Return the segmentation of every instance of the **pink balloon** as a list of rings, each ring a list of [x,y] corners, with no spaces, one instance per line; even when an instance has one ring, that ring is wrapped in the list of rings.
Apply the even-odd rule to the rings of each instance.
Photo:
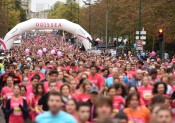
[[[54,49],[52,51],[51,49],[51,54],[54,55],[56,53]]]
[[[38,52],[37,52],[39,56],[42,56],[43,54],[42,50],[38,50]]]
[[[159,58],[157,58],[157,61],[161,61],[161,59]]]
[[[151,55],[152,57],[156,56],[156,53],[153,51],[152,50]]]
[[[48,51],[47,50],[46,48],[43,48],[43,51],[44,53]]]
[[[25,49],[25,53],[28,54],[30,50],[29,49]]]
[[[61,57],[62,56],[62,52],[60,51],[58,51],[57,54],[58,57]]]
[[[73,47],[71,44],[68,48],[68,49],[72,49]]]

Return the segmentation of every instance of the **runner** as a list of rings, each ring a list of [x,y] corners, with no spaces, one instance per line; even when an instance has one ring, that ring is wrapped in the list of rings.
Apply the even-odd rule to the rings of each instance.
[[[24,98],[20,96],[20,87],[17,85],[15,85],[14,88],[14,96],[11,98],[7,100],[6,107],[6,112],[9,116],[9,123],[24,123],[27,118],[28,114],[28,111],[27,102]]]
[[[62,104],[62,98],[60,93],[55,91],[55,92],[50,93],[49,96],[48,102],[49,110],[51,111],[49,111],[37,116],[36,119],[36,121],[34,122],[39,123],[47,123],[52,122],[50,123],[55,123],[59,121],[63,123],[76,123],[76,119],[75,121],[74,117],[67,113],[61,110]]]

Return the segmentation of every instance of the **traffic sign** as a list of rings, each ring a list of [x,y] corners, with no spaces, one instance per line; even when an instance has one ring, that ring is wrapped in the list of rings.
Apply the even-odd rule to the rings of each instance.
[[[136,50],[143,50],[143,42],[141,40],[137,40],[136,43]]]
[[[146,36],[140,36],[140,40],[146,40]],[[139,40],[139,36],[134,37],[137,39],[135,40]]]
[[[142,41],[143,45],[146,45],[146,41]]]
[[[136,42],[136,46],[139,47],[143,47],[143,44],[141,40],[137,40]]]
[[[146,31],[140,31],[140,35],[146,35]],[[136,35],[139,35],[139,31],[136,31]]]
[[[136,30],[136,35],[135,39],[138,40],[142,40],[142,41],[146,40],[146,32],[143,27],[142,31],[137,31]],[[142,43],[144,45],[147,43]],[[140,34],[138,33],[140,32]]]
[[[139,36],[134,37],[137,39],[135,40],[139,40]]]
[[[146,40],[146,36],[141,36],[140,39],[142,40]]]

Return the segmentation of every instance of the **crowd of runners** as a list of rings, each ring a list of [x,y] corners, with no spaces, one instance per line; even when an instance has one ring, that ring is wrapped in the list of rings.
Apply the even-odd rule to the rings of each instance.
[[[175,57],[164,62],[163,63],[157,54],[145,53],[143,57],[136,57],[130,53],[126,55],[121,54],[116,58],[107,53],[103,52],[99,55],[80,50],[51,33],[39,33],[34,36],[27,35],[27,38],[23,39],[20,47],[14,47],[6,53],[1,53],[0,64],[1,73],[0,82],[2,109],[6,123],[22,123],[26,122],[45,123],[173,123],[175,116]]]

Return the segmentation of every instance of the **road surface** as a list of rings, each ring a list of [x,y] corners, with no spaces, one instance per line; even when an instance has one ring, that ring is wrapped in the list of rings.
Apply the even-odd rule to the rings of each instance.
[[[0,111],[0,123],[5,123],[3,114],[1,108]]]

